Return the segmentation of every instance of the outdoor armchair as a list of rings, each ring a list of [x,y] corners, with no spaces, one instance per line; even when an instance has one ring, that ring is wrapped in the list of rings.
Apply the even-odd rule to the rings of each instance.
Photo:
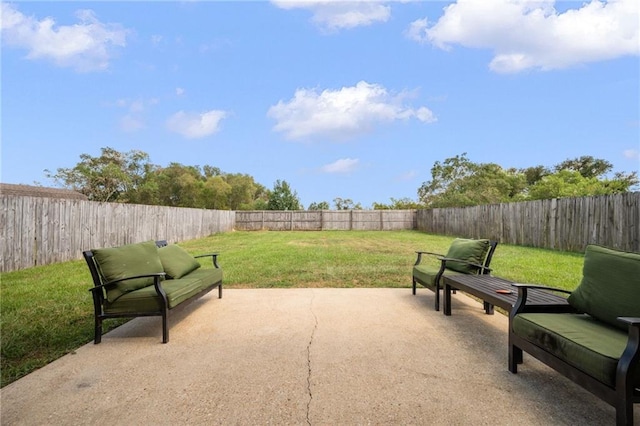
[[[485,239],[464,239],[458,238],[453,241],[446,254],[442,254],[425,251],[416,251],[418,257],[413,267],[412,280],[412,293],[416,295],[416,284],[419,283],[435,292],[435,310],[440,311],[440,290],[443,286],[440,278],[445,274],[489,274],[491,270],[489,266],[498,242]],[[423,255],[435,256],[440,262],[440,264],[423,262]]]

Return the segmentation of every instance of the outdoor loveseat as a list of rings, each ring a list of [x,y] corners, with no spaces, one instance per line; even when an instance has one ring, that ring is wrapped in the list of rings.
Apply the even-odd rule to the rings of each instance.
[[[509,371],[517,374],[517,365],[523,361],[523,351],[525,351],[613,406],[616,410],[616,424],[621,425],[633,425],[633,403],[640,403],[640,254],[624,252],[594,245],[586,247],[581,284],[572,292],[547,287],[516,284],[519,294],[518,300],[509,317]],[[527,292],[529,288],[545,289],[569,293],[568,306],[527,306]]]
[[[168,317],[170,311],[200,297],[217,287],[218,297],[222,298],[222,283],[223,273],[217,262],[217,254],[208,254],[193,257],[178,245],[167,245],[166,241],[150,241],[118,247],[97,249],[82,252],[94,281],[94,287],[90,289],[93,297],[95,316],[95,325],[94,344],[101,343],[103,320],[110,318],[149,316],[162,316],[163,343],[168,343]],[[196,258],[212,257],[213,267],[202,267]]]
[[[450,246],[446,255],[424,251],[417,251],[417,259],[413,266],[412,279],[412,292],[415,296],[417,283],[435,291],[435,310],[439,312],[440,304],[440,289],[444,287],[441,278],[444,274],[489,274],[491,270],[489,266],[498,242],[485,239],[468,239],[456,238]],[[422,263],[423,255],[430,255],[435,256],[440,260],[440,264],[436,266],[428,263]]]

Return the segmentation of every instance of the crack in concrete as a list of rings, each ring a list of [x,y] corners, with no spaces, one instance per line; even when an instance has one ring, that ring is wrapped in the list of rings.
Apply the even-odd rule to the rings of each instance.
[[[307,348],[307,364],[308,368],[307,385],[307,390],[309,398],[307,405],[306,416],[307,424],[310,426],[312,425],[310,418],[310,407],[313,397],[311,387],[311,376],[312,372],[311,361],[311,347],[318,325],[318,319],[313,309],[313,303],[315,296],[315,292],[312,291],[312,297],[310,303],[310,311],[313,315],[315,322],[310,338]]]

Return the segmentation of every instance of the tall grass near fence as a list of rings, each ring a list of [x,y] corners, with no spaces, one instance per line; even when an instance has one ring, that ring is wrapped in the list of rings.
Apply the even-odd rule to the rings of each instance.
[[[191,254],[218,252],[220,264],[224,272],[224,287],[229,288],[340,287],[403,287],[409,293],[411,284],[411,271],[417,249],[445,253],[454,237],[431,235],[416,231],[377,232],[373,231],[263,232],[229,232],[180,243]],[[92,285],[90,274],[83,261],[71,261],[0,274],[1,387],[91,341],[93,337],[93,307],[89,289]],[[579,283],[583,256],[578,254],[500,244],[491,263],[495,275],[515,281],[540,283],[572,289]],[[105,332],[121,324],[124,320],[105,320]],[[419,289],[426,294],[432,294],[429,290]]]

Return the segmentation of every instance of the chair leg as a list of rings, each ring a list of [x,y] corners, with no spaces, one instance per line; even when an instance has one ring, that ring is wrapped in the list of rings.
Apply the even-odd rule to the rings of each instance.
[[[412,294],[415,295],[416,295],[416,282],[415,277],[412,281]]]
[[[168,343],[169,339],[168,324],[168,316],[166,308],[162,316],[162,320],[163,338],[162,343]]]
[[[101,343],[102,331],[102,319],[101,319],[97,317],[95,318],[94,337],[94,344],[98,344]]]
[[[218,297],[221,298],[222,298],[222,284],[220,284],[218,290]]]
[[[436,283],[435,286],[435,311],[439,311],[440,309],[440,288],[439,283]]]

